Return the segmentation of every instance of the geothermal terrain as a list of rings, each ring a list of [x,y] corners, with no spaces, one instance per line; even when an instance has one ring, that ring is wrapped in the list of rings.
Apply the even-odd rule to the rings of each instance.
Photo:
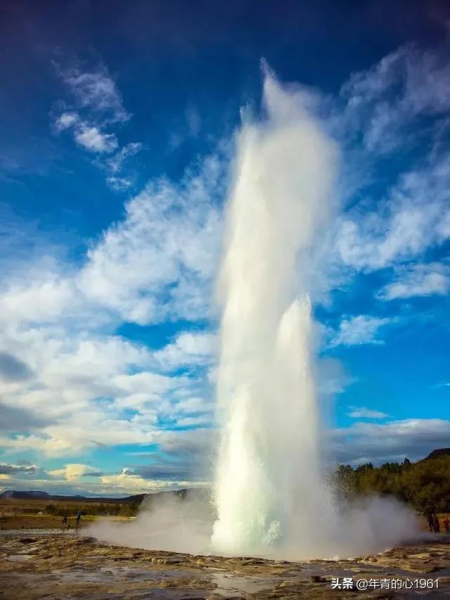
[[[117,536],[115,545],[103,543],[90,536],[99,524],[128,529],[127,522],[132,523],[143,497],[137,496],[120,499],[90,499],[79,497],[31,496],[26,493],[9,493],[0,498],[0,599],[66,599],[159,598],[163,599],[278,598],[409,598],[413,597],[440,598],[450,594],[450,535],[432,535],[424,542],[394,549],[371,556],[361,556],[346,560],[314,560],[299,562],[277,561],[246,557],[226,557],[124,547],[125,540]],[[381,580],[410,581],[417,579],[439,581],[439,588],[401,590],[371,589],[364,591],[355,590],[357,580]],[[354,579],[350,589],[332,589],[333,580],[338,577],[343,582],[344,577]],[[74,530],[74,516],[79,510],[84,512],[79,532]],[[60,517],[68,514],[70,529],[62,530]]]
[[[143,550],[100,543],[80,533],[42,529],[0,532],[0,598],[28,600],[45,598],[55,600],[71,598],[97,600],[119,598],[142,599],[150,598],[171,599],[190,599],[257,598],[261,599],[328,598],[440,598],[450,595],[450,540],[438,535],[428,542],[390,550],[377,555],[337,561],[315,560],[303,562],[273,561],[254,558],[192,555],[169,552]],[[410,581],[418,579],[431,580],[434,589],[399,591],[372,588],[366,592],[353,589],[332,589],[333,579],[338,577],[359,580],[381,580]]]

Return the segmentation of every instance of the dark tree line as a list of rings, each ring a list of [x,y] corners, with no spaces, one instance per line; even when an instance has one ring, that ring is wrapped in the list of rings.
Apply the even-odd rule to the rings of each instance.
[[[414,509],[423,513],[429,510],[439,512],[450,512],[450,455],[443,455],[435,458],[423,460],[413,464],[406,458],[402,463],[390,462],[375,468],[372,463],[367,463],[354,468],[349,465],[339,465],[334,475],[338,492],[343,499],[351,500],[356,497],[374,494],[385,495],[391,495],[411,505]]]

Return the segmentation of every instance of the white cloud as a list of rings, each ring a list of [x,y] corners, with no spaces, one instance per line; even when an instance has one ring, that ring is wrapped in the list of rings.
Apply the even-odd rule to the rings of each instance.
[[[125,161],[138,153],[142,150],[143,146],[141,143],[130,143],[124,146],[113,156],[107,160],[107,165],[111,172],[115,173],[119,172],[122,168]]]
[[[125,217],[111,226],[91,245],[85,259],[74,265],[59,257],[56,266],[36,272],[31,255],[28,272],[14,273],[15,263],[4,271],[5,284],[0,292],[0,320],[5,332],[0,351],[11,352],[31,368],[33,376],[23,381],[1,382],[5,408],[23,411],[35,423],[32,436],[24,433],[0,436],[0,444],[7,452],[32,451],[55,457],[72,456],[102,446],[159,444],[165,453],[196,459],[212,446],[212,403],[195,369],[213,368],[215,338],[209,331],[183,331],[157,353],[113,334],[122,321],[143,325],[181,319],[202,321],[209,316],[211,284],[215,274],[221,234],[221,200],[223,196],[226,166],[218,152],[187,172],[181,182],[154,181],[125,205]],[[384,299],[441,291],[448,273],[434,269],[439,278],[420,266],[401,268],[402,263],[411,261],[450,237],[449,184],[450,158],[435,152],[421,165],[402,175],[388,193],[375,200],[369,196],[338,221],[338,231],[330,252],[343,270],[367,272],[394,266],[396,279],[383,289]],[[446,70],[431,62],[430,72],[441,79],[421,91],[425,69],[407,66],[407,76],[401,75],[405,90],[397,100],[383,95],[396,87],[400,65],[412,65],[406,58],[393,56],[372,76],[357,76],[347,88],[348,113],[362,133],[367,154],[387,153],[409,143],[409,137],[396,135],[408,126],[406,106],[415,114],[441,114],[449,107],[442,83]],[[95,164],[104,170],[108,185],[119,192],[130,188],[135,180],[126,169],[131,158],[143,149],[137,142],[120,147],[118,126],[129,119],[116,85],[105,70],[83,72],[77,68],[63,76],[74,97],[72,106],[65,105],[55,121],[55,129],[71,136],[88,151],[98,155]],[[383,455],[373,431],[379,431],[391,456],[400,451],[395,436],[406,436],[406,448],[413,448],[413,440],[426,439],[417,446],[422,450],[433,441],[429,424],[417,421],[369,431],[373,446],[365,451],[363,424],[356,424],[340,435],[354,441],[352,459]],[[343,320],[328,347],[383,343],[378,333],[393,320],[361,315]],[[104,475],[103,488],[147,490],[150,482],[129,471]],[[339,393],[352,381],[337,364],[330,364],[320,392]],[[69,463],[52,474],[74,484],[81,464]],[[197,114],[185,114],[191,135],[197,135],[201,124]],[[352,418],[382,418],[380,412],[354,408]],[[193,432],[163,432],[168,422],[175,427],[197,427]],[[168,372],[187,367],[186,377],[168,377]],[[444,429],[439,420],[435,440],[441,441]]]
[[[411,45],[403,47],[387,56],[371,69],[353,75],[343,87],[342,94],[348,105],[343,117],[350,130],[360,129],[363,133],[363,143],[370,152],[388,153],[394,151],[401,145],[410,143],[408,127],[420,116],[436,116],[445,115],[450,109],[450,101],[448,93],[448,84],[450,80],[450,68],[446,52],[439,49],[424,51]]]
[[[412,460],[420,460],[426,456],[434,449],[447,447],[450,436],[450,421],[442,419],[408,419],[399,421],[393,421],[381,424],[362,422],[357,422],[348,428],[338,429],[331,432],[331,446],[332,454],[336,461],[343,463],[351,462],[357,464],[365,462],[383,463],[381,462],[402,460],[406,457]]]
[[[102,133],[97,126],[91,125],[83,124],[75,130],[74,138],[76,142],[90,152],[101,153],[110,153],[117,148],[118,144],[116,136],[113,134]]]
[[[3,333],[0,343],[0,352],[8,353],[27,366],[27,378],[0,381],[1,408],[13,424],[19,419],[28,424],[0,437],[0,447],[9,454],[24,451],[41,453],[47,456],[75,456],[100,446],[155,443],[160,432],[160,421],[173,427],[207,425],[211,422],[211,405],[207,397],[208,384],[196,370],[211,365],[215,336],[203,330],[183,332],[157,352],[114,334],[114,330],[123,320],[145,324],[183,318],[204,320],[210,304],[210,289],[220,242],[221,216],[215,201],[223,191],[223,168],[220,157],[212,156],[188,173],[178,185],[163,181],[149,184],[144,191],[126,205],[126,214],[122,221],[112,225],[76,265],[65,260],[62,253],[53,260],[34,263],[32,254],[18,270],[12,254],[3,271],[4,279],[0,294],[0,321]],[[190,368],[187,376],[179,377],[162,374],[182,366]]]
[[[401,269],[397,274],[396,279],[381,290],[378,296],[384,300],[402,299],[406,298],[435,295],[446,295],[450,289],[450,271],[448,265],[437,263],[430,263],[422,265],[414,265],[413,267]]]
[[[9,323],[18,321],[23,322],[57,322],[69,306],[74,297],[74,292],[70,280],[58,279],[52,274],[42,281],[29,280],[27,285],[26,281],[20,282],[14,282],[0,296],[0,322]]]
[[[67,102],[59,101],[53,111],[54,125],[54,132],[71,131],[75,142],[90,153],[97,155],[93,164],[107,173],[106,182],[107,186],[115,192],[124,192],[132,186],[134,177],[129,174],[123,172],[126,167],[125,163],[133,156],[142,150],[142,144],[137,142],[128,143],[120,149],[117,134],[111,128],[121,126],[130,119],[131,115],[124,108],[121,96],[116,85],[103,64],[96,69],[83,71],[78,67],[64,69],[55,64],[58,73],[68,89],[71,93],[73,100],[72,106],[67,107]],[[107,158],[103,155],[110,155],[117,150],[113,156]]]
[[[367,213],[366,209],[363,214],[357,209],[353,210],[354,218],[343,217],[337,228],[335,246],[336,252],[343,264],[357,270],[370,271],[385,268],[399,262],[412,259],[424,253],[428,248],[442,244],[447,238],[449,232],[445,225],[450,213],[447,181],[450,175],[450,155],[435,161],[426,168],[404,174],[385,201],[379,204],[377,212]]]
[[[62,477],[69,481],[78,481],[82,476],[90,474],[99,472],[99,469],[85,464],[73,463],[69,463],[62,468],[49,471],[48,470],[48,474],[53,477]]]
[[[154,357],[164,370],[172,370],[192,365],[206,365],[210,364],[214,355],[216,346],[216,336],[207,332],[180,332],[173,342],[154,354]]]
[[[383,419],[388,417],[389,415],[380,411],[372,410],[366,408],[356,407],[350,407],[351,411],[347,414],[352,418],[378,419]]]
[[[80,274],[79,285],[88,298],[115,311],[125,320],[143,324],[161,321],[174,315],[178,318],[196,319],[207,317],[209,302],[208,287],[214,272],[220,241],[221,216],[212,199],[220,193],[221,163],[217,157],[210,157],[204,161],[197,173],[189,173],[179,185],[174,185],[164,180],[150,184],[126,205],[126,215],[124,220],[110,227],[96,246],[89,250],[87,263]]]
[[[78,124],[79,120],[78,114],[74,112],[64,112],[56,118],[54,123],[56,131],[59,132],[64,131],[73,127]]]
[[[73,95],[78,107],[84,109],[88,108],[96,112],[103,114],[110,122],[122,123],[130,120],[130,115],[124,108],[122,99],[114,81],[109,74],[108,71],[104,65],[100,65],[97,69],[89,71],[83,71],[77,67],[65,70],[58,67],[58,71],[64,82]]]
[[[343,319],[340,324],[338,331],[333,336],[328,347],[335,347],[340,345],[349,346],[353,346],[367,344],[382,344],[385,342],[378,337],[379,329],[393,322],[391,318],[379,318],[366,315],[361,315],[347,319]]]
[[[339,282],[355,272],[365,273],[423,259],[423,255],[430,249],[439,248],[450,236],[450,197],[447,183],[450,175],[450,156],[447,150],[448,119],[450,111],[450,99],[447,91],[450,81],[448,51],[444,48],[425,51],[412,45],[400,49],[386,57],[371,69],[353,75],[342,89],[341,98],[345,104],[331,119],[331,126],[341,141],[344,153],[341,193],[351,208],[335,222],[334,240],[328,253],[334,258],[333,271]],[[389,176],[383,167],[389,159]]]
[[[120,192],[124,191],[130,188],[134,184],[131,180],[124,177],[109,176],[111,177],[107,177],[106,182],[109,188],[115,191]]]

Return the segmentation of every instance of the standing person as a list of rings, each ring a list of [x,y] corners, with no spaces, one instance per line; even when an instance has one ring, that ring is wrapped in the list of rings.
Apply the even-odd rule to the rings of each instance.
[[[428,508],[427,508],[424,513],[424,514],[426,518],[430,533],[434,531],[434,526],[433,515],[432,511]]]
[[[67,515],[64,515],[62,521],[62,527],[63,529],[67,529],[68,525],[68,520]]]
[[[76,529],[78,529],[80,525],[80,522],[82,514],[79,510],[76,516]]]
[[[450,534],[450,522],[447,516],[446,515],[443,521],[444,528],[446,533],[449,534]]]
[[[433,517],[433,528],[436,533],[440,533],[440,527],[439,520],[436,514],[434,514]]]

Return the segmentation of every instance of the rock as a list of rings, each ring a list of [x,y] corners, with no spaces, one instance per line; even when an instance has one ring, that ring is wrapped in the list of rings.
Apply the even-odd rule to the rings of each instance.
[[[241,564],[245,566],[252,565],[260,565],[265,563],[265,561],[260,559],[244,559]]]
[[[317,575],[312,575],[310,578],[310,582],[315,583],[324,583],[328,580],[327,579],[321,576]]]
[[[275,588],[283,588],[291,585],[293,583],[286,580],[276,585]]]
[[[443,570],[443,567],[437,566],[437,565],[429,569],[427,569],[426,573],[434,573]]]
[[[153,557],[150,561],[154,564],[179,564],[184,562],[184,559],[176,557]]]

